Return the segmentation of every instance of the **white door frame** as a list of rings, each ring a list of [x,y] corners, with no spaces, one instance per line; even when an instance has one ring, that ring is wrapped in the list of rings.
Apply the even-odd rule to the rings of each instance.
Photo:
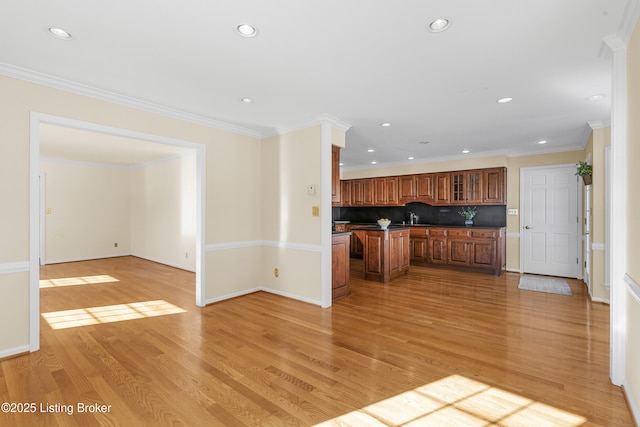
[[[520,273],[524,274],[524,253],[525,247],[522,229],[523,230],[525,226],[523,219],[524,205],[525,196],[524,191],[524,175],[526,171],[548,169],[562,167],[575,167],[575,164],[560,164],[558,165],[551,165],[531,167],[526,167],[520,168],[520,204],[519,233],[520,237],[519,242],[520,260],[519,258],[520,268]],[[576,231],[576,252],[578,259],[576,266],[575,276],[578,280],[582,278],[582,237],[582,209],[580,208],[582,204],[582,189],[580,185],[577,185],[577,203],[576,210],[577,214]]]
[[[195,236],[196,274],[196,295],[195,302],[197,306],[203,307],[206,303],[205,258],[206,159],[206,146],[202,144],[117,128],[42,113],[32,112],[30,116],[30,268],[30,305],[29,347],[31,352],[36,351],[40,348],[40,292],[39,288],[40,272],[40,255],[42,238],[40,230],[42,213],[44,208],[41,204],[40,161],[40,124],[49,124],[73,128],[100,133],[148,141],[156,143],[172,145],[194,150],[196,157],[196,232]]]

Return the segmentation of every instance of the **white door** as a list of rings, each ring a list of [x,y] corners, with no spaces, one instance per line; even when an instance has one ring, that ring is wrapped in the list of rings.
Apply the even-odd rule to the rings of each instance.
[[[577,232],[578,228],[577,197],[577,178],[575,174],[575,164],[538,168],[522,168],[521,173],[521,210],[522,268],[524,273],[528,273],[569,277],[578,277],[578,267]]]

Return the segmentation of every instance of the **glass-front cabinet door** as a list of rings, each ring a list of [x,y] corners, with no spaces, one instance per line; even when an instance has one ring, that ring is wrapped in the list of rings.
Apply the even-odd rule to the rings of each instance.
[[[451,173],[451,204],[474,204],[482,202],[482,171],[478,170],[471,170],[469,171],[459,171]]]

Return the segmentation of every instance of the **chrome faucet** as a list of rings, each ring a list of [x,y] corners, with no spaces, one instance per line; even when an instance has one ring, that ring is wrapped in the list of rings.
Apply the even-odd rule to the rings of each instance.
[[[414,224],[417,223],[418,219],[418,217],[415,213],[411,212],[410,213],[410,224]]]

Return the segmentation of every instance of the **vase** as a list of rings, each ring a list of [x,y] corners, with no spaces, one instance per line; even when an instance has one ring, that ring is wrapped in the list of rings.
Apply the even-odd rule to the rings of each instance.
[[[473,225],[473,219],[466,219],[465,222],[465,226],[469,227]]]
[[[592,175],[584,175],[582,176],[584,184],[585,185],[591,185],[592,183]]]

